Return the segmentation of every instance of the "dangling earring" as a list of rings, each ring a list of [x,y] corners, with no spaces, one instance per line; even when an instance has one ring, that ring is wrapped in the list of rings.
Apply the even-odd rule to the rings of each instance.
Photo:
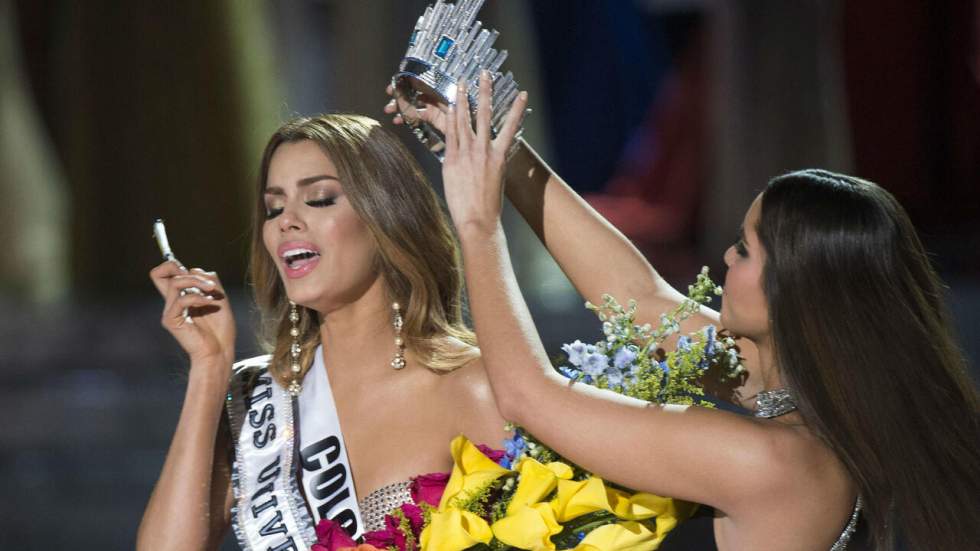
[[[292,343],[290,349],[290,361],[293,378],[287,389],[290,395],[295,397],[299,395],[301,391],[300,373],[301,369],[300,360],[299,360],[301,349],[299,341],[300,334],[299,323],[300,318],[297,306],[294,302],[290,301],[290,305],[289,320],[291,324],[290,333],[292,339]]]
[[[403,324],[403,320],[401,313],[400,304],[397,302],[393,302],[392,307],[394,313],[393,318],[393,326],[395,334],[395,341],[396,351],[394,357],[391,362],[391,367],[396,370],[402,370],[406,365],[406,361],[404,355],[404,341],[401,335]]]

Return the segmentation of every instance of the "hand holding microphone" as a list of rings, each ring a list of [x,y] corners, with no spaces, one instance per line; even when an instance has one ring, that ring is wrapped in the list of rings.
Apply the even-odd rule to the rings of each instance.
[[[153,223],[153,235],[165,261],[150,271],[150,278],[166,302],[160,323],[174,336],[193,360],[220,357],[222,363],[230,366],[234,353],[235,326],[225,293],[216,274],[197,268],[189,270],[177,259],[171,248],[163,221],[158,219]]]

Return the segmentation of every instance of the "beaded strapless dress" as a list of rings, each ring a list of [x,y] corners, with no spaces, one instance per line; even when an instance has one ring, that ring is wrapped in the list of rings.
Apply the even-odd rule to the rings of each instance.
[[[380,530],[385,528],[384,520],[386,515],[396,508],[404,504],[413,502],[410,493],[411,481],[404,481],[387,485],[377,489],[361,499],[359,505],[362,520],[365,532]]]

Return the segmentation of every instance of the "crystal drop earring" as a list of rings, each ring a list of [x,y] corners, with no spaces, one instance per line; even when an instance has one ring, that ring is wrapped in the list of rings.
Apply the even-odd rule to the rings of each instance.
[[[293,378],[289,385],[287,390],[291,396],[298,396],[301,391],[301,378],[300,351],[301,353],[299,322],[300,318],[297,306],[294,302],[290,301],[289,321],[291,325],[290,334],[292,341],[290,348],[290,367]]]
[[[405,345],[402,336],[403,318],[402,318],[400,305],[397,301],[392,304],[393,316],[392,322],[395,334],[394,342],[396,349],[394,357],[390,364],[393,369],[400,370],[406,366],[406,362],[404,354]]]

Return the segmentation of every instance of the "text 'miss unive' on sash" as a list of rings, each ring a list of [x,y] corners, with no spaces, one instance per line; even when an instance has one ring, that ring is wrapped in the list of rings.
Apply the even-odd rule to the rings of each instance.
[[[240,545],[244,551],[307,551],[316,540],[314,525],[325,517],[335,521],[356,539],[363,531],[353,481],[333,396],[322,358],[322,350],[318,347],[313,365],[304,379],[302,394],[295,400],[267,372],[270,356],[262,356],[235,364],[230,384],[227,406],[235,449],[232,477],[235,502],[232,512],[233,527]],[[297,477],[297,468],[302,468],[302,490]]]

